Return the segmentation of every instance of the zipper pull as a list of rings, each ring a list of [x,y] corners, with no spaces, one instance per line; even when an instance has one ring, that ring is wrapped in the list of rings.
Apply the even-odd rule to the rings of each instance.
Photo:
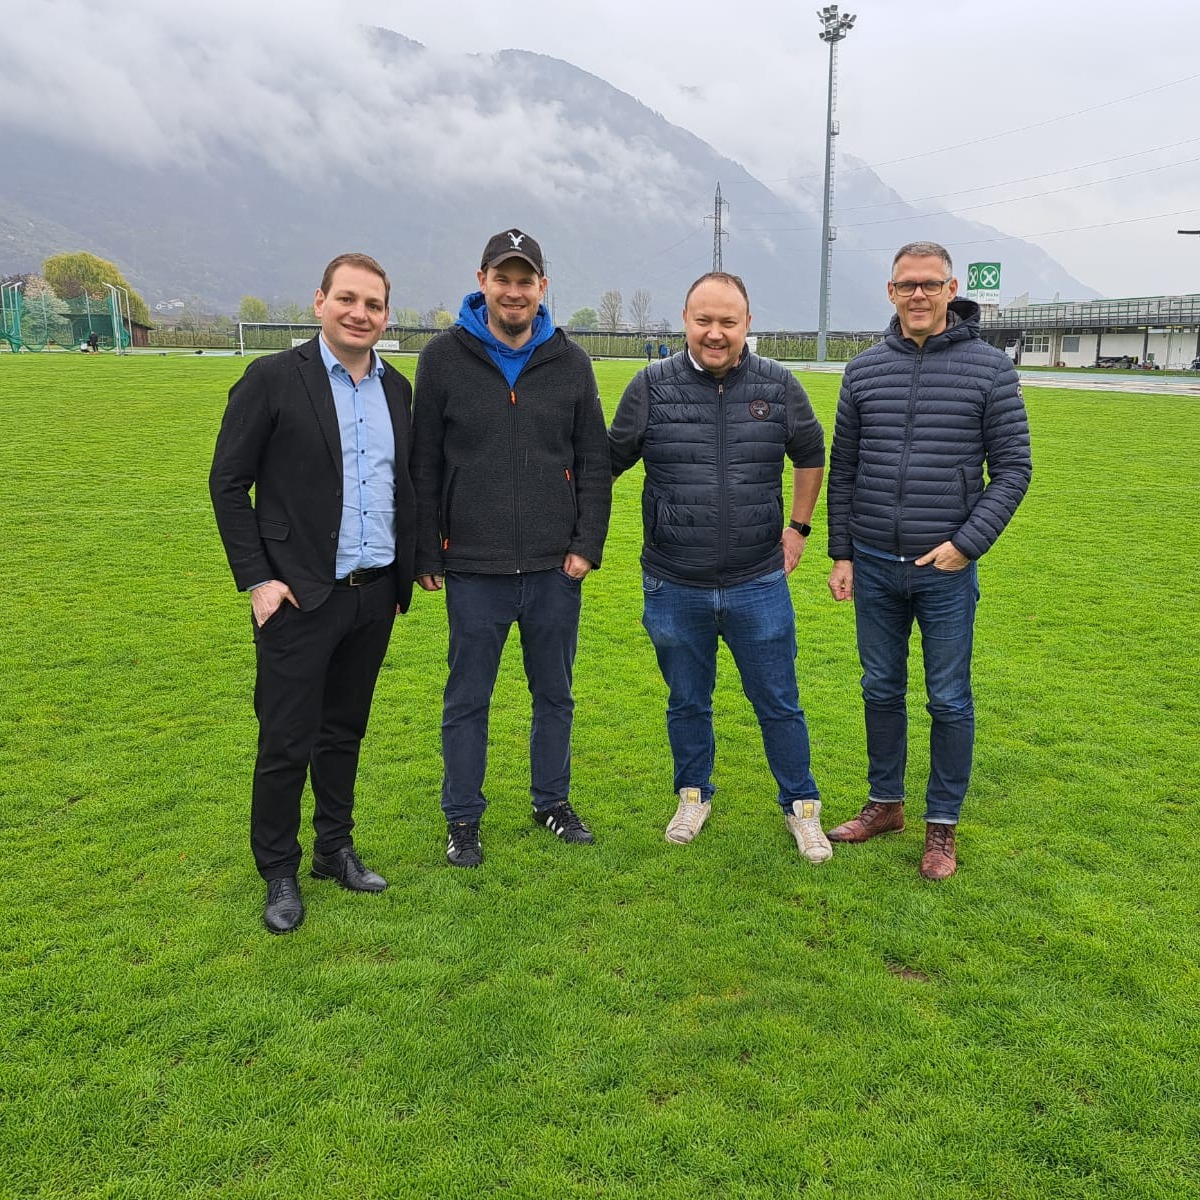
[[[444,551],[448,550],[449,546],[449,541],[448,537],[444,538],[441,549]]]
[[[517,402],[515,394],[515,390],[510,389],[510,401],[511,405],[515,406]]]
[[[569,468],[564,468],[564,472],[565,476],[567,482],[570,483],[572,479],[571,472]]]

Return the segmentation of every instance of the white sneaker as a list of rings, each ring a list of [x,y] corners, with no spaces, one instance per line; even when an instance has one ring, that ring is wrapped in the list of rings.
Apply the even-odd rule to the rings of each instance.
[[[818,864],[826,861],[832,857],[833,849],[820,824],[821,801],[815,799],[803,799],[792,802],[793,814],[785,814],[786,823],[796,842],[801,855],[811,863]]]
[[[711,802],[702,802],[700,789],[686,787],[679,790],[679,804],[676,812],[665,832],[666,840],[675,844],[688,844],[696,837],[708,817],[711,807]]]

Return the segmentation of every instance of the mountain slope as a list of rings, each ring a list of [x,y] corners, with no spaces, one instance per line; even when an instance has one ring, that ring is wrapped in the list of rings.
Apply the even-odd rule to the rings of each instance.
[[[676,325],[686,285],[713,264],[712,192],[719,180],[731,207],[725,217],[724,266],[746,278],[757,328],[814,328],[819,271],[820,185],[811,178],[779,195],[695,136],[598,78],[559,60],[514,49],[489,56],[439,56],[394,33],[374,30],[352,92],[342,86],[315,98],[284,80],[250,106],[235,101],[202,121],[185,108],[156,114],[173,135],[164,151],[152,138],[114,145],[23,127],[0,112],[0,273],[34,269],[50,252],[84,248],[117,262],[150,303],[181,295],[215,311],[234,311],[242,295],[308,303],[323,262],[344,249],[363,249],[378,256],[392,274],[394,307],[456,306],[462,294],[474,288],[479,252],[490,233],[515,224],[539,238],[548,258],[552,302],[559,322],[609,289],[650,291],[653,316]],[[832,326],[875,329],[889,316],[884,290],[893,247],[919,236],[968,244],[971,259],[1004,259],[1006,290],[1094,295],[1037,248],[1020,242],[988,243],[996,232],[953,217],[917,217],[867,169],[851,167],[838,182],[838,212],[847,214],[835,247]],[[871,226],[848,219],[859,208],[905,218]]]

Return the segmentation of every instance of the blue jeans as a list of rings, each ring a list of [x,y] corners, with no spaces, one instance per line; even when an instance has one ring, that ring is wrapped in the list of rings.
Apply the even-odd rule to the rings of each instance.
[[[799,700],[795,668],[796,650],[795,615],[785,573],[781,569],[745,583],[725,588],[683,586],[643,573],[644,607],[643,623],[653,643],[661,671],[668,688],[667,729],[674,761],[674,788],[698,787],[707,802],[715,791],[711,781],[715,755],[712,697],[716,679],[718,637],[725,638],[738,668],[743,688],[758,718],[768,763],[777,783],[779,804],[788,811],[793,800],[820,796],[811,771],[808,727]]]
[[[937,823],[957,823],[971,774],[975,722],[971,681],[974,618],[979,595],[977,567],[973,561],[960,572],[946,572],[908,562],[891,561],[860,552],[853,559],[853,577],[858,649],[862,666],[870,797],[883,801],[904,800],[907,750],[907,668],[909,641],[914,618],[920,628],[929,714],[932,720],[930,739],[930,771],[926,793],[925,821]]]
[[[542,812],[567,799],[570,785],[570,745],[574,704],[571,687],[581,605],[581,583],[557,569],[516,575],[495,575],[448,572],[444,580],[449,627],[448,676],[444,697],[442,736],[444,771],[441,806],[448,821],[479,821],[487,805],[482,789],[486,772],[489,710],[503,649],[513,622],[519,628],[525,671],[533,703],[530,742],[531,792],[534,808]]]

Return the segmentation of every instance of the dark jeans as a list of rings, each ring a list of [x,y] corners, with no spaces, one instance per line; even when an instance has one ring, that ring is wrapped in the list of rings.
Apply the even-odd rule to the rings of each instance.
[[[268,880],[296,874],[303,854],[298,839],[304,783],[309,777],[314,795],[314,849],[327,855],[352,842],[354,789],[361,740],[365,734],[376,680],[387,648],[395,616],[396,593],[394,578],[391,573],[359,588],[336,587],[320,607],[304,612],[285,601],[261,628],[254,627],[257,667],[254,701],[259,724],[258,752],[254,773],[251,818],[251,846],[259,873]]]
[[[903,800],[907,749],[907,666],[909,641],[914,618],[920,630],[929,713],[932,720],[925,820],[937,823],[957,823],[970,778],[975,725],[971,678],[974,616],[979,596],[977,566],[973,561],[960,572],[946,572],[908,562],[894,562],[860,552],[854,557],[853,574],[858,649],[862,666],[870,796],[881,801]]]
[[[581,605],[581,583],[557,569],[516,575],[495,575],[449,572],[444,579],[449,628],[448,677],[444,695],[442,734],[444,768],[442,807],[448,821],[479,821],[487,805],[482,789],[486,772],[489,710],[504,645],[514,621],[519,629],[525,671],[532,700],[530,743],[531,793],[534,808],[540,812],[568,799],[571,767],[570,746],[574,704],[571,688]]]
[[[704,801],[710,799],[715,790],[711,781],[715,755],[712,699],[716,678],[718,636],[724,639],[734,657],[744,690],[758,717],[766,758],[778,785],[778,801],[787,812],[795,799],[819,797],[810,766],[810,745],[806,720],[799,703],[795,664],[797,650],[794,611],[785,573],[781,569],[745,583],[725,588],[683,586],[643,573],[644,603],[643,623],[655,647],[658,663],[669,690],[667,726],[674,762],[674,787],[699,787]]]

